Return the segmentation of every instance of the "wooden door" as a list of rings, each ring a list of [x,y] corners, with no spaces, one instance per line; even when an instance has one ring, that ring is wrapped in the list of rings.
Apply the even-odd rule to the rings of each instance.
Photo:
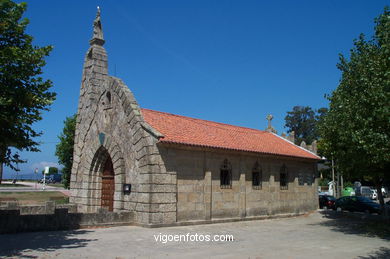
[[[102,207],[106,207],[109,211],[113,211],[114,192],[115,190],[114,173],[112,161],[110,157],[108,157],[105,163],[105,164],[102,177],[102,182],[101,201],[101,205]]]

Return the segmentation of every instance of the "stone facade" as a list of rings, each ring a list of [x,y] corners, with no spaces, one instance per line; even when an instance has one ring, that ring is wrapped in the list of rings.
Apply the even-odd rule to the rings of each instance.
[[[111,158],[115,174],[114,211],[126,210],[135,212],[135,221],[141,224],[168,223],[175,222],[176,200],[176,176],[166,172],[160,161],[160,156],[156,144],[160,134],[145,123],[142,117],[139,106],[130,90],[121,80],[108,75],[107,53],[103,47],[104,42],[101,29],[100,15],[99,11],[94,24],[94,34],[85,58],[82,78],[76,127],[72,174],[70,184],[72,192],[70,201],[77,204],[79,212],[96,212],[101,206],[102,174],[104,164],[107,158]],[[124,183],[132,184],[131,194],[124,194],[123,187]],[[159,186],[164,185],[163,191]]]
[[[94,33],[84,63],[78,110],[71,182],[71,202],[77,204],[78,212],[95,213],[102,207],[102,176],[106,159],[111,159],[114,172],[113,212],[130,211],[134,213],[134,223],[146,226],[172,224],[179,222],[202,221],[225,218],[241,218],[289,213],[303,213],[317,208],[316,183],[313,179],[316,173],[316,161],[278,156],[263,155],[254,153],[191,147],[183,145],[174,145],[158,142],[163,135],[145,121],[141,110],[129,88],[119,79],[108,75],[108,60],[104,45],[103,32],[101,26],[99,11],[94,23]],[[228,161],[232,179],[231,188],[221,189],[220,182],[221,163]],[[252,187],[252,172],[255,164],[261,175],[261,187]],[[279,177],[281,168],[287,171],[289,187],[285,190],[281,190]],[[131,193],[125,193],[123,189],[123,184],[131,184]],[[304,174],[306,180],[300,180]]]
[[[160,153],[167,169],[177,174],[177,221],[204,220],[210,220],[220,218],[240,218],[281,214],[288,213],[303,213],[314,210],[318,207],[317,187],[315,177],[317,167],[314,163],[303,160],[238,152],[169,145],[159,145]],[[220,174],[221,166],[226,159],[231,164],[232,178],[232,188],[221,188],[220,181]],[[288,185],[286,190],[280,189],[280,172],[283,165],[287,169]],[[252,174],[255,170],[261,173],[261,186],[252,186]],[[299,181],[300,176],[304,176],[304,181]]]

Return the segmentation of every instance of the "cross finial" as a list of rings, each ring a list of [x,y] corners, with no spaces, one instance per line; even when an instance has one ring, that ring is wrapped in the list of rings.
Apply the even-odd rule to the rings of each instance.
[[[268,121],[268,128],[272,128],[271,122],[273,118],[274,117],[270,114],[269,113],[266,117],[266,118]]]
[[[97,6],[97,12],[96,17],[93,24],[93,36],[91,40],[90,41],[90,45],[98,45],[102,46],[105,42],[104,40],[102,28],[101,19],[100,15],[101,11],[99,6]]]
[[[267,126],[266,131],[276,133],[276,131],[272,126],[271,122],[273,118],[273,115],[269,114],[266,116],[266,118],[268,121],[268,128]]]

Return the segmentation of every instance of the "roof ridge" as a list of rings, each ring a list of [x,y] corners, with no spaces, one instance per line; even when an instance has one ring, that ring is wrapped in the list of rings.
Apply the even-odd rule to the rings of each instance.
[[[260,133],[269,133],[269,132],[257,129],[246,127],[229,124],[225,123],[217,122],[209,120],[202,119],[181,115],[166,112],[158,111],[154,110],[145,108],[141,108],[141,110],[146,110],[163,114],[171,115],[173,116],[180,117],[186,119],[192,120],[209,122],[222,125],[238,128],[246,130],[249,130],[254,131]]]
[[[274,133],[271,133],[274,135],[287,142],[296,147],[301,149],[302,150],[306,152],[308,152],[315,156],[316,156],[321,159],[322,158],[313,152],[309,150],[297,145],[291,141],[278,135]]]

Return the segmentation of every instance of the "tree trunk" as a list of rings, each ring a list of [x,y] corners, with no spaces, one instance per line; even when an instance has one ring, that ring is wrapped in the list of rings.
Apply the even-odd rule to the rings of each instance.
[[[341,197],[340,182],[340,173],[338,169],[337,172],[337,193],[336,191],[337,195],[336,197],[339,198]]]
[[[0,185],[2,182],[3,173],[3,169],[6,153],[7,148],[5,148],[2,146],[0,146]]]
[[[332,181],[333,183],[332,188],[333,194],[331,194],[335,197],[337,197],[336,195],[335,180],[334,164],[334,160],[332,159]]]
[[[4,163],[0,162],[0,185],[2,183],[3,171],[3,164]]]
[[[382,194],[382,181],[376,181],[376,187],[378,199],[381,206],[382,215],[387,216],[387,210],[385,208],[384,198]]]

